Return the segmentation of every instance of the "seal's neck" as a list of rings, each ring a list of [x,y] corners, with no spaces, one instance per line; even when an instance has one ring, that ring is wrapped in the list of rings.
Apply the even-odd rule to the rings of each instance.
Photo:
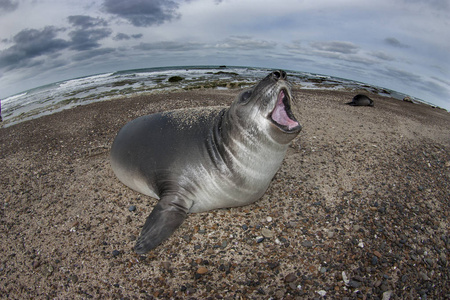
[[[220,117],[215,127],[214,133],[214,139],[221,142],[215,144],[218,145],[218,151],[223,160],[228,164],[238,163],[247,165],[250,164],[265,164],[269,170],[275,166],[268,166],[274,163],[277,170],[288,148],[288,144],[281,144],[272,139],[269,133],[256,124],[252,124],[253,120],[249,119],[244,120],[239,118],[228,109],[222,112]],[[252,167],[257,168],[257,166]]]

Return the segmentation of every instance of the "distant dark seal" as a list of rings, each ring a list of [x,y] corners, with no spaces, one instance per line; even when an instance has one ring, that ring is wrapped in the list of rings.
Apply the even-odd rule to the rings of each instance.
[[[182,223],[186,218],[188,213],[204,212],[213,209],[246,205],[255,201],[263,195],[282,162],[289,144],[301,131],[301,127],[291,110],[291,90],[284,71],[274,71],[266,77],[254,87],[241,93],[230,107],[214,107],[187,109],[158,113],[140,117],[126,124],[119,132],[113,143],[111,151],[111,165],[116,175],[124,184],[137,191],[160,200],[147,219],[135,247],[136,253],[143,254],[154,248],[171,235]]]
[[[352,106],[374,106],[374,102],[368,96],[361,94],[357,94],[359,95],[354,96],[351,102],[345,103]]]

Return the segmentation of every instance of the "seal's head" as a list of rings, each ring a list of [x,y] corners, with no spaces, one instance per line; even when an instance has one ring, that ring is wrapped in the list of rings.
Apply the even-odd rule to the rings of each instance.
[[[286,72],[279,70],[271,73],[262,80],[255,86],[241,93],[238,98],[231,104],[230,111],[237,116],[240,122],[246,122],[246,128],[252,128],[252,131],[258,131],[266,133],[279,144],[287,144],[296,137],[302,128],[291,110],[291,104],[293,100],[290,84],[287,80]]]

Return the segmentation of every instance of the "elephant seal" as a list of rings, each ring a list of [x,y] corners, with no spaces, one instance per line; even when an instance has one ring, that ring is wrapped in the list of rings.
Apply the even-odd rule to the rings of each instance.
[[[118,133],[113,143],[110,155],[112,168],[119,180],[132,189],[160,200],[146,220],[134,249],[139,254],[143,254],[154,248],[171,235],[181,224],[187,218],[187,214],[208,211],[214,209],[247,205],[257,200],[263,195],[282,162],[289,144],[302,129],[291,110],[292,93],[284,71],[274,71],[253,87],[241,93],[229,107],[214,107],[186,109],[157,113],[140,117],[126,124]]]
[[[359,95],[354,96],[351,102],[345,103],[352,106],[374,106],[374,102],[368,96],[361,94],[357,94]]]

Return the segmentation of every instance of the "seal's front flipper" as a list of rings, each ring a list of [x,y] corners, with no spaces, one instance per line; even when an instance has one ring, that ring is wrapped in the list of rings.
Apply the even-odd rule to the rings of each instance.
[[[145,223],[135,246],[135,252],[139,254],[144,254],[157,246],[171,235],[183,222],[187,217],[188,208],[185,201],[173,196],[162,197],[148,217]]]

